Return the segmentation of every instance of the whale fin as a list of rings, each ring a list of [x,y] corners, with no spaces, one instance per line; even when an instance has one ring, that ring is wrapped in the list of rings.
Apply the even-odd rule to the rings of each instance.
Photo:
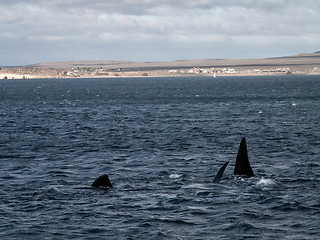
[[[219,183],[224,172],[226,167],[227,167],[227,166],[229,162],[228,160],[220,169],[213,180],[213,183]]]
[[[236,160],[236,162],[234,170],[234,175],[245,175],[249,177],[253,177],[254,175],[254,174],[249,162],[248,157],[246,142],[246,139],[243,137],[240,144]]]
[[[93,187],[107,189],[107,188],[111,188],[113,187],[111,183],[107,174],[105,174],[100,176],[92,183],[91,187],[92,186]]]

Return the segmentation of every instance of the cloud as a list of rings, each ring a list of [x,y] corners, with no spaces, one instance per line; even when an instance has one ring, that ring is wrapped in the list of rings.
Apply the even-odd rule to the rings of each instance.
[[[97,0],[93,1],[79,0],[32,0],[28,1],[16,0],[2,0],[0,4],[0,35],[2,42],[7,44],[6,55],[15,52],[16,58],[11,57],[13,62],[21,63],[22,55],[28,54],[31,61],[44,61],[57,60],[57,54],[61,58],[75,59],[84,58],[90,59],[112,57],[119,59],[128,58],[132,60],[169,60],[189,58],[243,57],[243,51],[248,57],[265,57],[265,51],[272,56],[291,53],[294,44],[303,44],[305,47],[297,46],[297,51],[302,48],[306,51],[317,50],[317,44],[320,39],[320,18],[318,13],[320,9],[320,3],[316,0],[301,1],[295,0],[265,0],[261,1],[247,0],[234,1],[230,0],[221,1],[215,0],[121,0],[115,1]],[[4,58],[0,64],[8,64]],[[18,53],[13,49],[20,49]],[[215,52],[211,56],[208,52]]]

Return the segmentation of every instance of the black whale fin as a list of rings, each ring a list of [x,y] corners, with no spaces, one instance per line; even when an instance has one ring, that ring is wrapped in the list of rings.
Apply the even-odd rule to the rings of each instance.
[[[107,174],[106,174],[99,176],[92,184],[91,186],[93,187],[100,188],[105,188],[103,189],[111,188],[113,187],[111,183]]]
[[[227,167],[227,166],[229,162],[228,160],[220,169],[213,180],[213,183],[219,183],[224,172],[226,167]]]
[[[253,177],[254,175],[254,174],[250,165],[248,158],[247,148],[246,143],[246,139],[243,137],[240,144],[236,160],[235,168],[234,169],[234,175],[245,175],[249,177]]]

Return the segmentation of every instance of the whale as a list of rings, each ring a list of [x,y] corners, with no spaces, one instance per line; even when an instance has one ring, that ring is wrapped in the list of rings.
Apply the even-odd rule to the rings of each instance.
[[[243,137],[240,144],[237,155],[234,170],[234,175],[238,175],[246,177],[253,177],[254,175],[254,173],[250,165],[248,157],[247,146],[245,137]]]
[[[253,177],[254,175],[253,171],[250,165],[250,163],[248,157],[247,146],[245,137],[244,136],[241,140],[236,159],[236,161],[234,169],[234,175],[238,175],[246,177]],[[104,174],[95,179],[96,180],[92,183],[91,187],[102,189],[106,189],[113,188],[112,184],[109,179],[109,176],[106,174]],[[230,163],[227,160],[219,170],[212,182],[215,183],[219,183],[227,166]]]
[[[255,176],[249,162],[248,155],[247,146],[245,137],[244,136],[241,140],[236,159],[236,161],[234,169],[234,175],[236,175],[244,177],[251,177]],[[229,162],[230,161],[226,161],[223,165],[218,172],[214,178],[212,182],[215,183],[219,183],[226,168]]]
[[[113,187],[109,179],[109,176],[106,174],[99,176],[92,184],[91,186],[97,188],[102,189],[106,189],[113,188]]]
[[[227,162],[225,162],[216,175],[212,182],[215,183],[219,183],[224,172],[229,162],[228,160]]]

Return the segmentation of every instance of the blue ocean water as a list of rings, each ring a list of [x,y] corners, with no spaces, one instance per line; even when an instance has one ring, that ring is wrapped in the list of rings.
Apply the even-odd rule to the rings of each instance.
[[[320,139],[320,76],[291,76],[252,77],[220,77],[89,79],[0,80],[0,239],[319,239],[320,235]],[[233,177],[233,169],[239,144],[242,137],[246,137],[249,157],[255,176],[246,180]],[[88,188],[97,176],[108,173],[114,188],[107,191]],[[230,162],[219,184],[211,183],[215,175],[226,160]]]

